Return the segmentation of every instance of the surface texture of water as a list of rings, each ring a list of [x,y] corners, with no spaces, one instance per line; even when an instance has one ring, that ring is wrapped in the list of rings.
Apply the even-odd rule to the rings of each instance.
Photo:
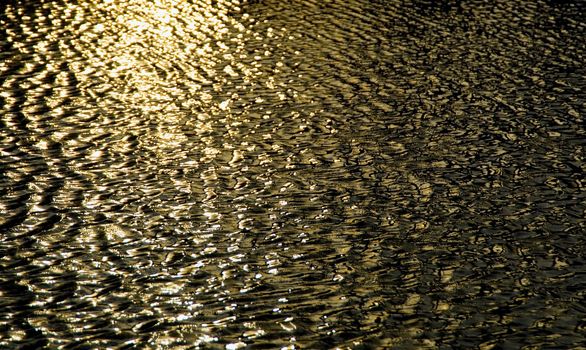
[[[584,161],[586,97],[586,4],[580,1],[467,1],[266,0],[252,1],[172,0],[80,1],[11,1],[0,6],[0,348],[229,348],[262,348],[539,349],[586,348],[585,171]]]

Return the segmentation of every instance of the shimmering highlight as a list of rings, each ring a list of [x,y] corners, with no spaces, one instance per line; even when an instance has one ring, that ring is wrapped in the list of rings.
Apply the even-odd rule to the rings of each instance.
[[[586,213],[584,183],[585,7],[576,1],[360,1],[130,0],[82,1],[13,1],[0,8],[0,348],[241,348],[459,348],[584,347],[584,229]]]

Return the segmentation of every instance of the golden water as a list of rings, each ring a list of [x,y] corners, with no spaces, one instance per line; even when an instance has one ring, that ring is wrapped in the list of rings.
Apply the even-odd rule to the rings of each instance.
[[[341,1],[81,0],[77,1],[10,1],[0,6],[0,348],[100,349],[111,348],[189,349],[200,348],[280,348],[517,349],[586,347],[584,158],[586,98],[586,9],[579,1]]]

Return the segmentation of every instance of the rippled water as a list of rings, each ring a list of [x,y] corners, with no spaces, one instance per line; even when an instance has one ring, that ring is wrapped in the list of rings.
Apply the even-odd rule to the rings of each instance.
[[[586,217],[584,162],[586,98],[586,4],[580,1],[426,0],[401,1],[167,0],[11,1],[0,6],[0,348],[140,348],[163,349],[202,348],[249,348],[554,349],[586,347]]]

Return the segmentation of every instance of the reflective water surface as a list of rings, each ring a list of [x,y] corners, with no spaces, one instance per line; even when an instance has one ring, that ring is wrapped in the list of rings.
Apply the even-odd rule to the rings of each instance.
[[[585,128],[586,100],[586,4],[580,1],[384,0],[196,0],[12,1],[0,4],[0,348],[102,349],[135,348],[166,349],[242,348],[543,349],[586,348]]]

